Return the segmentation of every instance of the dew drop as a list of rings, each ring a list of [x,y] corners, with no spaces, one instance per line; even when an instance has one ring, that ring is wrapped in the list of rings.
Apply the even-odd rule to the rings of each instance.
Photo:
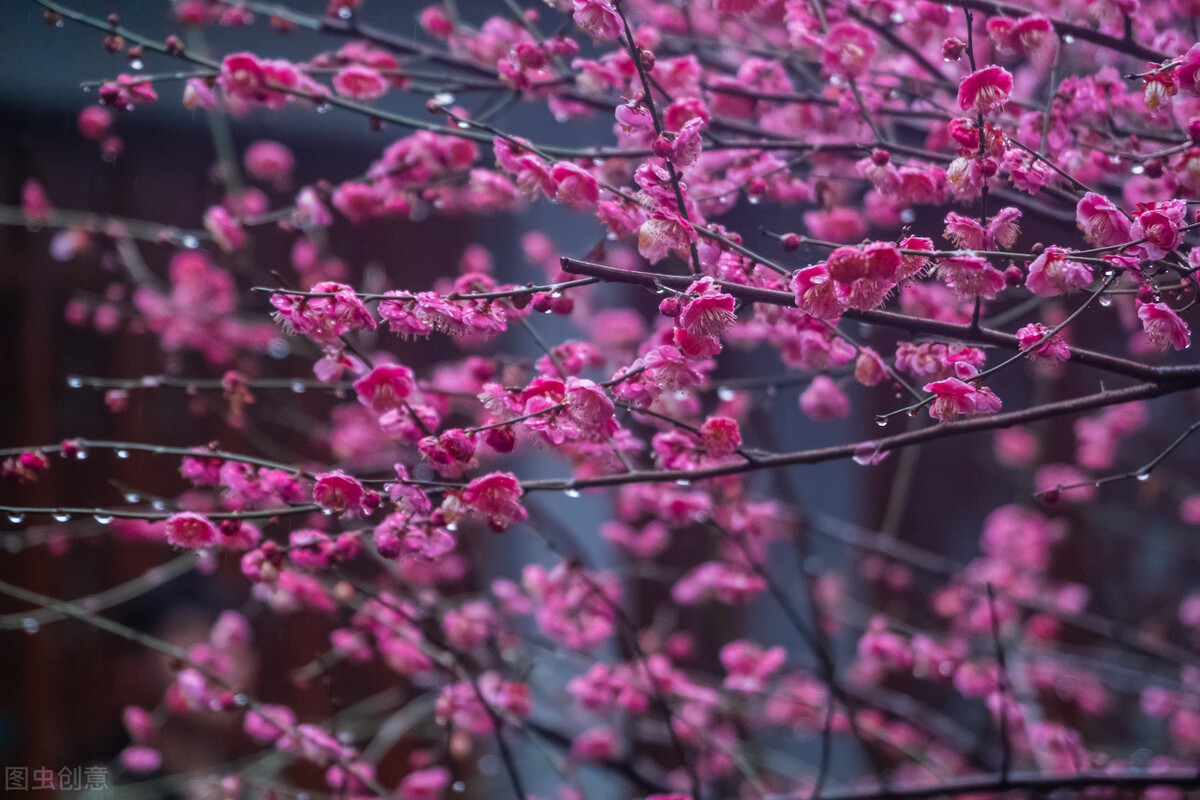
[[[56,511],[51,514],[53,519],[58,522],[65,522],[70,521],[71,517],[70,513],[66,512]]]
[[[7,514],[7,518],[9,522],[14,524],[18,524],[22,523],[25,519],[25,514],[18,512],[11,512]]]
[[[182,246],[188,249],[195,249],[199,247],[199,242],[198,238],[192,235],[186,235],[181,238],[180,242]]]
[[[452,532],[456,532],[458,528],[457,523],[451,522],[445,526],[447,531]]]
[[[150,505],[153,509],[159,511],[163,511],[166,507],[166,503],[162,500],[153,500]]]
[[[287,358],[292,352],[292,346],[288,344],[287,339],[281,339],[277,338],[271,340],[267,347],[267,354],[272,358]]]
[[[119,449],[115,451],[116,458],[121,459],[128,459],[130,456],[130,452],[124,449]]]
[[[1073,44],[1075,41],[1075,37],[1069,34],[1063,35],[1063,40],[1065,44]]]
[[[233,699],[236,706],[245,706],[249,703],[249,699],[247,695],[239,693],[235,695]]]
[[[301,394],[305,392],[306,388],[303,382],[299,381],[294,381],[291,385],[291,391],[297,394]]]
[[[581,495],[580,491],[576,489],[567,489],[564,493],[566,497],[573,499],[578,499]]]
[[[723,402],[732,402],[736,397],[735,391],[730,388],[725,386],[720,386],[717,391],[717,398]]]
[[[675,481],[675,485],[682,487],[687,487],[691,486],[691,481],[686,479],[679,479]]]
[[[86,85],[81,86],[81,88],[84,93],[90,93],[91,91],[91,87]]]
[[[75,460],[83,460],[87,459],[88,455],[88,451],[84,448],[80,447],[75,452]]]
[[[22,626],[25,632],[30,635],[36,634],[39,630],[40,626],[36,619],[32,617],[25,617],[22,621]]]
[[[466,786],[463,781],[457,781],[452,784],[452,790],[456,793],[461,793],[465,790]]]
[[[1144,173],[1145,169],[1144,165],[1140,164],[1135,164],[1131,169],[1131,173],[1135,175],[1140,175]]]
[[[917,216],[915,211],[912,209],[905,209],[900,212],[900,218],[903,223],[908,224],[915,222]]]
[[[890,16],[890,21],[895,24],[901,24],[905,22],[905,18],[902,12],[893,12]]]
[[[129,62],[130,68],[138,72],[144,68],[144,64],[142,60],[138,59],[135,59]]]
[[[1150,476],[1150,472],[1144,472],[1142,473],[1138,473],[1135,477],[1137,481],[1142,482],[1149,480]]]
[[[326,516],[330,516],[333,514],[333,510],[329,508],[323,508],[322,510],[321,508],[321,513]]]
[[[344,20],[350,19],[352,15],[352,12],[350,8],[344,6],[339,9],[337,13],[338,17]]]
[[[886,427],[890,419],[885,415],[877,415],[875,418],[875,422],[877,426],[882,427]]]
[[[748,195],[747,200],[750,205],[759,205],[761,201],[761,195]]]
[[[444,106],[448,106],[454,103],[456,98],[451,92],[438,92],[432,98],[437,105]]]
[[[139,494],[134,492],[129,492],[124,494],[124,498],[125,502],[130,503],[136,503],[140,502],[141,498]]]
[[[69,388],[82,388],[84,384],[83,380],[77,376],[70,376],[67,380],[67,384]]]
[[[320,114],[324,114],[328,112],[331,107],[329,103],[323,102],[316,105],[315,109],[316,113]]]
[[[455,123],[457,128],[465,130],[470,128],[470,125],[467,121],[460,120]]]
[[[96,523],[103,525],[107,525],[113,522],[114,517],[112,515],[104,514],[96,514],[92,516]]]
[[[1111,298],[1107,295],[1101,295],[1098,299],[1098,304],[1103,307],[1107,307],[1111,306],[1112,302]]]

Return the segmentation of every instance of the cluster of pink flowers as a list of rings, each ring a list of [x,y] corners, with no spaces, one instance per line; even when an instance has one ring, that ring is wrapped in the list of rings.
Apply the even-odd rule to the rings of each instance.
[[[146,520],[120,520],[112,528],[129,542],[184,550],[205,572],[239,566],[249,608],[331,620],[309,665],[292,673],[298,696],[307,680],[335,686],[337,703],[359,688],[341,669],[383,673],[402,707],[369,747],[339,709],[331,725],[306,716],[312,705],[264,703],[251,696],[252,617],[222,614],[205,638],[179,651],[158,711],[128,707],[122,766],[134,774],[164,767],[163,727],[169,716],[240,712],[245,733],[258,744],[323,770],[338,796],[435,800],[463,789],[479,753],[496,746],[515,785],[524,765],[506,758],[515,732],[561,749],[557,765],[569,783],[580,769],[619,770],[653,800],[688,800],[716,793],[816,795],[843,779],[848,792],[869,760],[881,793],[974,775],[995,759],[957,732],[975,708],[1005,735],[1001,757],[1045,794],[1109,769],[1112,784],[1171,798],[1194,785],[1200,747],[1200,672],[1186,662],[1200,630],[1200,594],[1166,581],[1128,600],[1080,555],[1081,535],[1103,542],[1108,510],[1096,507],[1108,483],[1129,482],[1148,535],[1159,502],[1188,525],[1200,524],[1200,494],[1168,462],[1183,457],[1185,433],[1163,452],[1148,401],[1123,402],[1200,386],[1200,372],[1177,353],[1188,348],[1200,269],[1200,0],[1082,0],[1025,10],[999,2],[957,9],[925,0],[553,0],[518,4],[487,19],[436,3],[413,14],[415,36],[372,28],[364,0],[328,0],[322,16],[219,0],[180,0],[171,6],[177,24],[242,28],[265,22],[339,41],[303,61],[242,52],[208,57],[180,38],[131,37],[115,15],[96,26],[134,72],[99,83],[100,106],[84,111],[78,133],[112,161],[128,114],[181,82],[184,108],[251,119],[260,133],[268,112],[358,114],[376,134],[401,128],[341,175],[313,176],[284,142],[235,133],[250,145],[211,173],[219,190],[193,230],[66,210],[35,179],[22,186],[17,222],[53,229],[55,260],[97,261],[107,274],[68,307],[68,319],[96,330],[153,333],[169,378],[111,385],[114,411],[145,390],[186,386],[191,410],[219,416],[223,432],[210,446],[163,449],[181,457],[178,498],[152,501]],[[595,228],[571,244],[541,232],[518,233],[520,249],[458,243],[459,260],[435,260],[439,273],[421,287],[345,247],[431,216],[506,214],[535,205]],[[877,533],[825,515],[831,496],[816,462],[845,458],[869,469],[906,448],[996,429],[994,457],[1011,475],[997,485],[970,474],[945,491],[940,459],[902,460]],[[287,239],[292,273],[270,292],[278,328],[238,307],[250,270]],[[733,605],[753,618],[775,603],[809,650],[792,653],[790,634],[702,628]],[[761,745],[786,735],[820,738],[819,777],[758,756]],[[1140,701],[1150,773],[1190,768],[1157,787],[1131,768],[1132,739],[1112,721]],[[880,424],[923,407],[942,426],[915,421],[906,431],[828,442],[870,407]],[[18,483],[41,479],[55,447],[10,448],[0,473]],[[508,116],[510,102],[535,105],[562,125],[562,136]],[[382,786],[395,772],[378,754],[394,727],[405,737],[398,786]],[[804,513],[771,495],[786,492],[783,470],[803,467]],[[143,72],[142,58],[175,58],[190,72]],[[528,539],[556,555],[511,567]],[[604,137],[591,145],[570,141],[585,116]],[[98,521],[142,512],[137,492]],[[942,486],[934,516],[908,502]],[[304,413],[284,414],[283,399],[308,392]],[[1096,348],[1120,332],[1129,357]],[[80,441],[62,443],[68,464],[87,455]],[[58,525],[44,539],[65,550],[72,538]],[[228,430],[265,455],[236,454]],[[766,204],[757,232],[740,212]],[[986,514],[980,499],[1021,497]],[[592,507],[607,498],[612,512],[593,520]],[[19,525],[28,507],[12,505],[7,517]]]
[[[236,292],[234,279],[229,272],[217,266],[208,255],[200,251],[182,251],[171,259],[169,273],[171,290],[169,294],[148,286],[142,286],[135,290],[132,297],[133,304],[147,327],[158,336],[162,347],[169,352],[190,349],[200,351],[209,361],[227,364],[240,349],[266,350],[276,335],[271,327],[263,323],[244,321],[236,317]]]
[[[537,565],[526,565],[522,575],[522,588],[529,598],[540,630],[546,635],[568,647],[576,649],[593,649],[605,641],[613,634],[618,612],[616,604],[620,601],[620,587],[612,575],[600,572],[593,573],[564,560],[549,570]]]

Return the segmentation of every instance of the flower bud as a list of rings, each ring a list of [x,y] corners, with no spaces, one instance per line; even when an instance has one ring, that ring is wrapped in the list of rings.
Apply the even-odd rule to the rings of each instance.
[[[549,313],[553,304],[553,300],[548,293],[540,292],[534,295],[532,299],[532,307],[535,312],[540,313]]]
[[[961,40],[955,37],[948,37],[943,41],[941,49],[944,60],[950,62],[957,61],[962,55],[966,48],[966,44]]]

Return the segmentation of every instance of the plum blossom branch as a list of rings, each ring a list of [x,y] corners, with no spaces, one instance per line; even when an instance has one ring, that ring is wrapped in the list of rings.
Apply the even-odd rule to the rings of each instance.
[[[626,473],[575,479],[545,479],[525,481],[521,485],[525,491],[563,491],[624,485],[631,483],[660,483],[680,481],[695,481],[774,468],[855,458],[868,451],[880,454],[931,441],[1060,417],[1109,406],[1158,397],[1200,386],[1200,375],[1171,382],[1138,384],[1134,386],[1106,391],[1010,412],[997,413],[873,440],[761,457],[752,463],[742,463],[687,470],[642,470]]]
[[[92,613],[129,601],[194,569],[199,560],[195,553],[185,553],[137,577],[117,586],[76,600],[71,603]],[[38,611],[20,612],[0,615],[0,629],[14,630],[19,629],[29,630],[31,623],[39,627],[68,618],[70,614],[60,609],[44,607]]]
[[[1035,493],[1035,496],[1045,496],[1050,493],[1066,491],[1071,489],[1102,485],[1124,480],[1133,479],[1144,481],[1149,479],[1154,469],[1189,438],[1200,429],[1200,419],[1189,426],[1161,451],[1148,461],[1135,469],[1120,473],[1108,475],[1084,482],[1053,486]]]
[[[963,341],[994,345],[1018,351],[1022,346],[1016,336],[985,328],[911,316],[889,311],[848,309],[843,314],[844,318],[871,324],[900,329],[909,333],[935,335]],[[1132,360],[1080,348],[1071,348],[1071,360],[1076,363],[1094,367],[1128,377],[1143,380],[1171,380],[1200,374],[1200,367],[1186,366],[1155,367]],[[672,288],[685,288],[691,281],[690,277],[659,273],[639,272],[581,261],[564,256],[562,262],[564,271],[596,277],[604,281],[626,283],[652,287],[659,283]],[[715,280],[715,284],[725,292],[741,300],[795,307],[795,294],[787,291],[763,288]]]

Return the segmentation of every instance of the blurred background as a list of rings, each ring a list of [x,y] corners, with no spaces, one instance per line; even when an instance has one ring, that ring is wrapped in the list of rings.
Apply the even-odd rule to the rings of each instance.
[[[297,155],[295,186],[359,175],[403,130],[372,131],[363,119],[343,113],[259,112],[228,122],[181,108],[181,83],[159,85],[160,103],[115,116],[124,152],[109,160],[76,130],[78,113],[95,99],[79,83],[131,71],[123,56],[104,52],[101,34],[78,25],[48,26],[32,0],[0,3],[0,205],[18,207],[24,182],[37,179],[55,206],[193,228],[224,192],[214,172],[222,149],[265,139],[281,140]],[[100,390],[68,388],[68,375],[132,378],[169,372],[194,378],[219,379],[225,370],[193,353],[164,357],[153,336],[129,332],[119,311],[129,303],[113,242],[98,238],[91,250],[65,263],[50,256],[52,232],[4,224],[0,236],[0,447],[47,444],[78,436],[189,447],[217,440],[226,449],[252,453],[280,447],[301,459],[320,458],[296,431],[327,417],[339,399],[311,392],[276,404],[261,393],[245,430],[224,424],[221,392],[132,392],[122,411],[110,411]],[[125,704],[156,706],[170,673],[162,658],[73,620],[44,620],[17,601],[0,597],[0,764],[36,767],[110,763],[127,741],[118,720]],[[987,436],[936,443],[868,469],[845,463],[791,470],[759,486],[792,498],[809,512],[846,519],[963,562],[976,555],[984,514],[1002,502],[1029,499],[1029,474],[999,470]],[[1195,534],[1178,523],[1176,504],[1194,491],[1193,448],[1172,457],[1172,477],[1110,485],[1095,505],[1057,509],[1072,531],[1058,552],[1057,577],[1089,585],[1097,612],[1147,629],[1165,641],[1180,639],[1175,607],[1184,590],[1197,587]],[[180,644],[202,640],[220,608],[247,606],[248,590],[233,562],[222,562],[212,577],[183,569],[167,547],[120,539],[91,519],[60,526],[43,517],[18,526],[0,518],[0,579],[57,598],[86,598],[172,562],[181,574],[104,613],[136,628]],[[348,283],[423,290],[439,275],[454,275],[467,243],[479,242],[493,253],[499,278],[520,282],[544,277],[519,251],[522,232],[545,228],[563,254],[583,257],[601,234],[595,222],[544,202],[519,215],[403,220],[356,228],[339,219],[329,234],[330,250],[349,265]],[[326,674],[324,690],[312,691],[294,671],[323,652],[332,623],[320,615],[302,612],[258,626],[260,660],[245,666],[262,701],[287,703],[314,718],[327,716],[390,684],[388,675],[339,667]],[[0,503],[50,507],[119,505],[126,494],[170,498],[187,488],[172,465],[144,454],[124,460],[99,451],[80,463],[53,458],[51,472],[35,484],[0,484]],[[831,539],[805,535],[802,550],[776,564],[780,579],[795,589],[801,571],[846,570],[850,593],[865,607],[929,619],[928,594],[943,578],[918,574],[907,592],[890,592],[860,574],[863,554]],[[781,451],[880,436],[870,417],[895,406],[891,397],[872,395],[875,408],[840,423],[809,423],[797,409],[798,385],[755,395],[754,444]],[[253,753],[232,716],[214,716],[167,727],[163,749],[167,772],[187,772]],[[748,609],[690,616],[712,667],[714,647],[740,631],[773,643],[798,644],[776,606],[765,598]],[[192,45],[216,56],[248,49],[266,56],[303,60],[319,48],[311,33],[272,34],[261,23],[247,30],[208,28]],[[466,543],[473,568],[463,584],[481,586],[498,574],[518,575],[522,563],[553,558],[535,537],[483,535]],[[519,107],[497,119],[506,130],[560,144],[611,143],[611,118],[558,124],[543,110]],[[1006,408],[1096,390],[1099,377],[1081,369],[1052,381],[1020,365],[996,382]],[[1152,427],[1122,454],[1126,469],[1160,451],[1197,413],[1192,397],[1155,401]],[[608,503],[599,497],[545,500],[545,514],[561,517],[598,564],[615,560],[595,534]],[[124,25],[160,39],[173,30],[165,1],[77,4],[93,13],[118,12]],[[759,225],[775,230],[796,230],[801,209],[756,209],[743,202],[722,222],[752,240]],[[247,274],[290,273],[289,237],[266,229],[254,237]],[[419,372],[457,354],[443,337],[409,343],[392,338],[379,342]],[[406,3],[367,3],[365,21],[410,33],[419,7]],[[308,378],[312,355],[281,337],[269,375]],[[1074,445],[1070,423],[1037,427],[1044,461],[1069,461]],[[760,349],[731,360],[722,372],[734,378],[783,372],[776,356]],[[73,301],[118,310],[111,333],[68,322],[63,311]],[[1078,330],[1078,339],[1120,347],[1115,310]],[[948,712],[982,742],[989,733],[982,708],[951,703]],[[629,601],[642,624],[649,623],[665,594],[648,582]],[[163,279],[173,248],[144,242],[136,249],[151,273]],[[652,311],[656,300],[644,292],[608,286],[606,301]],[[522,465],[530,477],[563,475],[563,463],[538,455]],[[1075,233],[1029,217],[1026,234],[1052,242]],[[246,317],[269,322],[267,300],[243,290],[241,308]],[[537,320],[544,336],[553,343],[573,334],[568,320]],[[517,331],[500,340],[502,350],[537,357],[539,351]],[[860,341],[872,342],[887,358],[895,337],[852,325]],[[395,96],[388,108],[423,115],[424,98]],[[496,4],[458,0],[465,16],[479,21]],[[1160,734],[1133,721],[1120,737],[1151,742]],[[380,770],[391,785],[404,768],[402,747]],[[1076,643],[1083,658],[1101,653],[1100,643],[1081,636]],[[146,57],[148,74],[176,68],[165,58]],[[938,223],[927,208],[913,225],[919,233]],[[292,7],[318,15],[325,3],[303,0]],[[1136,686],[1141,662],[1131,660],[1125,682]],[[684,565],[696,561],[685,547],[670,557]],[[291,203],[291,194],[276,193],[273,204]]]

